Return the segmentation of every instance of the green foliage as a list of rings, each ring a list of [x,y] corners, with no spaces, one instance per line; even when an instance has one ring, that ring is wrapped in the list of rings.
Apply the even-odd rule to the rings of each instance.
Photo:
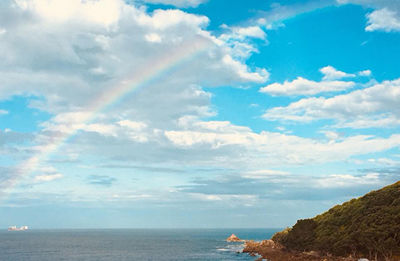
[[[380,190],[371,192],[360,198],[351,200],[341,205],[335,206],[326,212],[311,219],[300,220],[295,224],[291,230],[285,230],[274,235],[273,240],[280,243],[289,249],[305,251],[315,250],[325,253],[329,253],[341,256],[348,256],[348,255],[369,257],[371,259],[376,258],[380,260],[393,260],[395,256],[400,256],[400,181]]]
[[[289,233],[291,229],[292,228],[287,227],[287,228],[279,232],[277,232],[273,235],[271,239],[275,242],[280,244],[284,245],[287,240],[287,236]]]
[[[303,251],[309,251],[313,249],[315,238],[316,236],[315,231],[317,227],[317,223],[312,219],[304,219],[302,220],[298,220],[296,224],[293,226],[292,230],[288,233],[285,245],[287,248]]]

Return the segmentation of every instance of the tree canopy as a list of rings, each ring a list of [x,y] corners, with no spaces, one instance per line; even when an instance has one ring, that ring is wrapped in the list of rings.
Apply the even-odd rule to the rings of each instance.
[[[308,251],[315,250],[325,254],[329,253],[340,256],[361,256],[368,257],[375,260],[400,260],[400,181],[376,191],[373,191],[357,199],[353,199],[341,205],[337,205],[326,212],[310,219],[299,220],[291,229],[287,229],[274,235],[272,239],[289,249],[301,251]]]

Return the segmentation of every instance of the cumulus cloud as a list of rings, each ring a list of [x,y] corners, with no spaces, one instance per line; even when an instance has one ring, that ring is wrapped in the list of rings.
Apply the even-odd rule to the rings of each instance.
[[[367,31],[384,31],[388,32],[393,31],[400,31],[400,18],[397,12],[396,11],[388,10],[387,8],[383,8],[383,9],[376,10],[371,13],[367,15],[368,23],[367,27],[364,29]]]
[[[88,22],[108,26],[116,22],[119,18],[121,5],[119,0],[109,0],[95,1],[91,0],[87,1],[75,0],[65,1],[53,0],[49,1],[43,0],[16,0],[15,2],[17,6],[23,10],[31,11],[42,19],[52,23],[61,23],[73,20],[77,22]]]
[[[283,120],[307,122],[322,119],[332,119],[338,122],[339,125],[357,128],[363,128],[377,126],[389,126],[391,125],[396,126],[400,117],[400,113],[398,104],[400,100],[400,79],[390,81],[385,81],[364,89],[356,90],[347,94],[339,95],[330,98],[318,97],[306,98],[292,103],[284,107],[276,107],[268,110],[264,113],[263,117],[268,120]]]
[[[356,84],[354,82],[338,81],[324,81],[318,82],[310,80],[300,77],[299,77],[292,81],[286,81],[282,84],[278,83],[274,83],[261,88],[260,92],[269,94],[274,95],[314,95],[319,93],[328,92],[336,92],[345,90],[351,88]]]
[[[320,71],[324,76],[323,75],[323,80],[336,80],[344,78],[355,77],[355,74],[351,74],[340,71],[335,68],[331,66],[328,66],[321,68]]]
[[[258,26],[250,26],[248,27],[234,27],[232,28],[233,32],[237,34],[238,36],[243,38],[247,37],[251,37],[261,39],[266,39],[266,33]]]
[[[7,110],[4,110],[0,109],[0,115],[5,115],[9,113]]]
[[[356,83],[349,81],[338,81],[338,79],[349,77],[355,77],[355,74],[350,74],[337,70],[331,66],[327,66],[320,69],[320,70],[324,75],[322,81],[318,82],[299,77],[292,81],[286,81],[283,83],[273,83],[261,88],[260,92],[269,94],[274,95],[314,95],[319,93],[330,92],[336,92],[346,90],[354,86]]]
[[[372,73],[371,70],[364,70],[362,71],[361,71],[357,73],[359,76],[363,76],[367,77],[371,76]]]
[[[240,27],[236,26],[232,27],[227,26],[226,24],[221,27],[226,31],[217,38],[232,50],[231,56],[240,59],[246,59],[254,53],[259,51],[254,43],[254,40],[262,40],[267,43],[267,36],[264,30],[260,26],[256,25]],[[264,75],[266,76],[265,81],[268,77],[268,75]]]
[[[327,139],[317,140],[273,132],[264,131],[260,133],[254,133],[249,127],[235,125],[229,122],[213,121],[206,122],[195,118],[185,118],[178,120],[178,124],[169,130],[164,130],[139,122],[125,121],[117,121],[111,124],[115,131],[115,135],[109,135],[82,127],[80,134],[75,137],[73,143],[69,143],[62,153],[73,154],[91,155],[104,162],[109,162],[110,166],[114,166],[122,168],[145,169],[149,164],[164,173],[167,165],[175,170],[177,166],[205,166],[215,168],[242,168],[246,166],[262,169],[262,171],[251,171],[245,173],[246,177],[256,177],[260,178],[277,175],[285,175],[284,171],[270,170],[271,166],[278,167],[284,165],[298,166],[298,165],[341,161],[359,155],[379,152],[398,147],[400,143],[400,135],[393,135],[386,138],[364,135],[346,137],[327,135]],[[43,143],[48,144],[48,137],[43,136]]]
[[[183,149],[187,153],[207,150],[210,156],[214,156],[213,164],[225,164],[227,160],[232,167],[235,164],[243,166],[243,164],[264,168],[273,165],[281,165],[290,164],[294,165],[312,163],[320,163],[338,161],[347,159],[353,156],[388,150],[391,148],[397,148],[400,144],[400,136],[395,134],[387,138],[383,138],[366,135],[360,135],[347,137],[336,140],[331,139],[320,141],[296,136],[264,131],[260,133],[254,133],[248,128],[240,126],[236,126],[228,122],[203,122],[199,123],[192,123],[188,129],[179,131],[169,131],[165,132],[165,136],[176,146]],[[224,152],[226,157],[221,157]]]
[[[2,18],[7,33],[2,36],[0,49],[4,50],[0,64],[0,75],[3,80],[0,98],[6,98],[13,95],[26,94],[46,97],[44,101],[31,104],[43,110],[51,110],[51,113],[84,107],[94,96],[113,88],[121,80],[146,67],[151,67],[154,62],[165,58],[167,54],[185,48],[193,48],[187,52],[194,55],[185,57],[187,61],[196,58],[196,63],[189,63],[174,72],[174,79],[168,76],[166,85],[175,85],[175,91],[181,92],[192,84],[212,86],[242,84],[251,81],[266,81],[265,71],[261,70],[262,74],[251,70],[241,61],[234,60],[230,46],[222,40],[216,38],[204,29],[209,21],[207,17],[187,13],[180,10],[156,10],[150,14],[143,10],[119,1],[102,0],[98,1],[85,1],[75,0],[66,2],[58,0],[45,1],[41,0],[28,1],[20,0],[14,5],[10,4],[3,9],[15,14],[13,19]],[[202,47],[202,55],[195,56],[199,43]],[[160,86],[159,89],[170,93],[174,91]],[[92,93],[95,85],[96,92]],[[175,82],[179,78],[179,85]]]
[[[207,117],[215,114],[210,105],[211,94],[203,90],[204,86],[210,87],[227,86],[239,87],[267,81],[268,72],[261,68],[252,69],[244,62],[255,50],[250,47],[243,47],[247,52],[246,56],[234,56],[236,51],[230,40],[212,35],[207,29],[209,19],[205,16],[192,14],[179,10],[155,10],[151,12],[121,0],[80,1],[46,0],[9,0],[1,3],[0,18],[2,30],[0,45],[0,76],[2,80],[0,91],[0,100],[19,95],[27,98],[29,106],[50,113],[50,119],[41,123],[37,132],[31,135],[30,143],[16,149],[12,143],[12,133],[0,133],[1,154],[14,148],[15,159],[24,159],[14,170],[14,175],[7,184],[14,184],[22,177],[30,173],[43,181],[56,173],[41,173],[43,168],[61,164],[59,148],[63,146],[62,155],[77,155],[77,161],[82,155],[120,162],[135,163],[146,166],[150,162],[177,162],[180,155],[190,163],[209,161],[224,154],[226,150],[221,150],[209,156],[196,149],[188,153],[172,144],[165,134],[183,128],[176,122],[185,117]],[[261,28],[236,28],[237,41],[250,46],[250,39],[266,38]],[[191,6],[197,5],[201,1],[191,1]],[[184,2],[172,1],[178,5]],[[7,139],[7,144],[3,143],[3,138]]]
[[[398,1],[384,0],[336,0],[340,4],[345,4],[350,3],[362,5],[376,9],[370,13],[366,14],[367,21],[367,25],[365,30],[370,32],[374,31],[395,32],[400,31],[400,5]]]

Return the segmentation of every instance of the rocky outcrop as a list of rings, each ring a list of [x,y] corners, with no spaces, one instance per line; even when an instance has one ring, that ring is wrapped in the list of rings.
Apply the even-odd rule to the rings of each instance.
[[[233,234],[227,238],[226,241],[229,242],[243,242],[245,241],[240,239],[234,234]]]
[[[259,250],[260,249],[282,249],[282,246],[278,244],[271,240],[264,240],[260,242],[256,242],[252,240],[248,240],[250,241],[246,241],[244,250],[242,251],[245,252],[255,252]]]
[[[284,261],[322,261],[356,261],[359,259],[350,258],[346,258],[327,256],[320,256],[319,253],[314,251],[306,252],[288,251],[281,245],[271,240],[264,240],[260,242],[256,242],[251,240],[245,242],[245,247],[242,252],[248,254],[252,256],[261,256],[258,260]]]

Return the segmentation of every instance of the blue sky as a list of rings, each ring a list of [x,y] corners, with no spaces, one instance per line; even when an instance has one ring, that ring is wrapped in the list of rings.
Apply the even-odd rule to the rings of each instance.
[[[337,204],[397,181],[400,174],[400,5],[393,1],[364,0],[290,1],[232,1],[228,6],[224,0],[89,0],[5,0],[0,6],[0,226],[27,225],[35,228],[202,227],[283,227],[292,225],[297,219],[311,217]]]

